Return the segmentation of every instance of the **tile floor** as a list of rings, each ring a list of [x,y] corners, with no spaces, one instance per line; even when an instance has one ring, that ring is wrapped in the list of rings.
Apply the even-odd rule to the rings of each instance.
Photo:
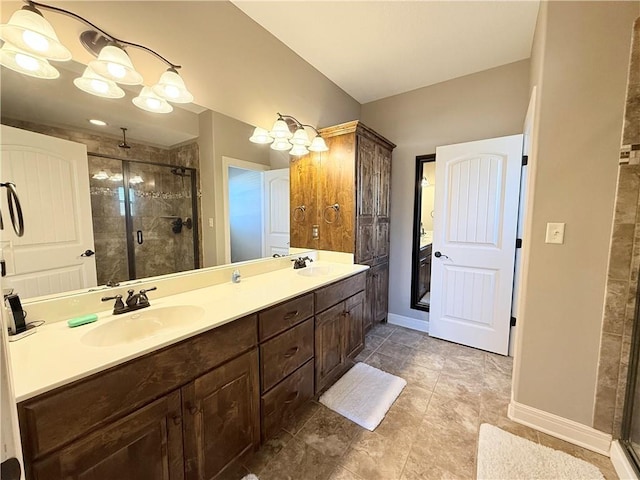
[[[261,448],[235,476],[239,479],[248,471],[258,475],[261,480],[370,480],[475,479],[478,432],[481,423],[490,423],[525,438],[566,452],[595,464],[600,469],[607,480],[618,478],[608,458],[510,421],[507,417],[507,407],[510,397],[512,360],[508,358],[432,338],[422,333],[381,323],[367,335],[365,350],[359,355],[358,360],[403,377],[408,384],[376,430],[369,432],[314,401],[301,410],[297,419]]]

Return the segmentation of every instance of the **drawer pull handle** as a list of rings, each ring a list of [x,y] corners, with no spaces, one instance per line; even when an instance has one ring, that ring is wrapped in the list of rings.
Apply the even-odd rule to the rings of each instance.
[[[284,354],[284,358],[290,358],[294,356],[299,350],[299,348],[300,347],[296,346],[291,348]]]
[[[173,424],[177,426],[180,425],[181,421],[181,416],[177,415],[176,415],[172,417]]]
[[[299,315],[299,311],[297,310],[295,311],[289,312],[285,314],[284,319],[285,320],[289,320],[294,318],[298,316]]]
[[[295,401],[299,396],[299,391],[295,391],[290,395],[288,399],[284,401],[284,404],[289,404]]]
[[[199,411],[197,407],[193,406],[189,406],[188,409],[190,415],[195,416],[198,411]]]

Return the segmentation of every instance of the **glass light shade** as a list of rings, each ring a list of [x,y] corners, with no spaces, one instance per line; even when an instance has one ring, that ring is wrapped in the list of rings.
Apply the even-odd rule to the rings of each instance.
[[[431,185],[427,178],[425,177],[423,177],[421,181],[421,187],[426,188],[424,187],[429,187]]]
[[[271,131],[268,133],[275,139],[288,139],[293,137],[293,135],[289,129],[289,127],[284,120],[278,119],[274,124]]]
[[[13,13],[7,24],[0,25],[0,38],[6,42],[10,43],[24,51],[50,60],[62,61],[66,61],[72,58],[71,52],[63,45],[60,42],[52,26],[44,17],[33,11],[26,9],[22,9]]]
[[[154,113],[169,113],[173,111],[173,107],[165,100],[154,93],[150,87],[145,86],[137,97],[136,97],[131,101],[139,108]]]
[[[294,145],[309,146],[311,143],[307,133],[304,127],[299,127],[295,132],[290,142]]]
[[[106,171],[102,170],[93,175],[92,178],[99,180],[105,180],[110,178],[109,174]]]
[[[142,83],[143,79],[142,75],[136,71],[129,57],[124,50],[114,45],[108,45],[103,47],[97,59],[90,62],[89,65],[94,72],[105,78],[121,84],[130,85],[137,85]]]
[[[294,145],[289,152],[290,155],[298,156],[302,156],[308,154],[309,152],[305,145],[303,145],[297,144],[299,145]]]
[[[139,175],[135,175],[129,179],[129,183],[132,184],[139,184],[144,182],[141,176]]]
[[[324,152],[329,150],[324,140],[321,136],[317,135],[313,140],[308,148],[308,150],[315,152]]]
[[[46,59],[32,55],[15,47],[9,43],[5,43],[0,50],[0,64],[19,73],[37,78],[46,79],[57,79],[60,75],[57,69],[50,65]]]
[[[291,149],[292,148],[292,144],[286,139],[282,138],[278,139],[275,139],[271,145],[271,149],[279,151],[286,151]]]
[[[272,143],[274,139],[269,134],[267,130],[260,127],[256,127],[252,135],[249,139],[252,143],[263,144],[267,144]]]
[[[109,179],[110,180],[114,182],[120,182],[123,180],[123,176],[121,173],[117,173],[110,176]]]
[[[125,96],[125,92],[114,82],[99,75],[92,70],[91,67],[86,67],[82,76],[73,80],[74,85],[81,90],[90,94],[105,98],[121,98]]]
[[[193,101],[194,97],[187,89],[183,80],[179,74],[170,69],[162,74],[157,84],[152,87],[154,93],[168,101],[175,103],[189,103]]]

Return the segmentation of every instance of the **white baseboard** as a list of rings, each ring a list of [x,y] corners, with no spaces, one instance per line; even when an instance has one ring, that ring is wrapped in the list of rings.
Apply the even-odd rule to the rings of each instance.
[[[638,480],[635,470],[631,464],[619,441],[614,441],[611,446],[610,454],[610,458],[618,476],[622,480]]]
[[[508,415],[512,420],[561,439],[604,455],[609,456],[612,440],[612,436],[590,427],[568,419],[525,405],[513,401],[509,404]]]
[[[396,314],[388,313],[387,319],[388,323],[424,332],[428,333],[428,329],[429,323],[428,321],[421,320]]]

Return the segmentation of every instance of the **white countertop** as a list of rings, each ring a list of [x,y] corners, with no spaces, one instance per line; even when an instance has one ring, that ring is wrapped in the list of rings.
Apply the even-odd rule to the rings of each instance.
[[[111,310],[98,312],[98,321],[93,323],[70,329],[65,321],[42,325],[36,333],[18,341],[9,343],[9,348],[16,401],[20,402],[74,381],[117,365],[279,303],[338,280],[366,270],[366,266],[359,265],[321,262],[331,267],[329,273],[319,276],[301,276],[291,267],[244,278],[237,284],[229,282],[157,299],[149,295],[152,306],[137,312],[144,312],[163,307],[179,305],[193,305],[202,307],[205,311],[204,318],[195,322],[186,322],[184,327],[179,327],[135,342],[106,347],[88,346],[81,341],[84,335],[106,323],[122,317],[112,315]],[[104,304],[99,304],[96,308],[104,308]]]

